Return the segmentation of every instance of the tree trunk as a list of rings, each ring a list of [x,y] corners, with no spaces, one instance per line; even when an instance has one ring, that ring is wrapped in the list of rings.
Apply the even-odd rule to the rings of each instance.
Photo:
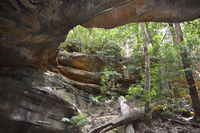
[[[122,116],[130,114],[131,110],[129,106],[127,104],[127,100],[122,96],[121,95],[118,99],[120,106],[120,110],[122,111],[120,111]],[[126,124],[125,127],[124,131],[126,131],[123,133],[135,133],[135,131],[133,127],[132,123],[128,123],[130,124]]]
[[[144,113],[143,111],[139,112],[139,111],[134,110],[128,114],[126,114],[109,122],[99,126],[100,127],[97,127],[91,130],[89,133],[106,133],[108,131],[120,126],[125,125],[130,125],[128,124],[134,122],[134,120],[136,120],[142,117],[142,113]]]
[[[176,44],[176,36],[174,30],[173,23],[169,23],[169,28],[171,36],[171,39],[173,40],[171,40],[173,44],[174,47]],[[172,98],[176,97],[176,89],[174,85],[173,87],[173,83],[171,79],[169,82],[170,86],[169,85],[171,92],[171,94]],[[172,110],[173,110],[173,109],[172,108]]]
[[[141,23],[141,27],[143,32],[143,41],[144,39],[143,44],[144,49],[145,61],[145,87],[146,91],[150,91],[150,62],[148,50],[148,38],[147,31],[146,27],[144,23]],[[149,102],[151,98],[149,95],[149,99],[145,104],[145,112],[148,113],[150,112],[150,107]]]
[[[195,82],[193,77],[193,73],[191,69],[191,61],[188,56],[188,52],[187,49],[183,48],[184,49],[180,49],[180,51],[183,67],[185,72],[185,76],[187,81],[190,94],[192,100],[192,104],[195,114],[195,118],[196,120],[200,119],[200,101],[198,95],[197,88],[196,90]],[[180,23],[177,23],[175,24],[176,38],[177,36],[176,40],[179,45],[182,41],[183,43],[183,37]]]

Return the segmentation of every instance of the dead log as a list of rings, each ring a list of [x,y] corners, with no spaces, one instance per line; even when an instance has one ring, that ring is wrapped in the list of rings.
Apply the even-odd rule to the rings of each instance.
[[[89,132],[92,133],[104,133],[115,128],[123,125],[127,125],[135,120],[136,120],[142,117],[142,113],[138,112],[140,111],[133,110],[133,111],[123,115],[124,116],[122,116],[102,125],[99,125],[101,126],[95,128],[91,131]],[[128,128],[129,130],[129,127]]]
[[[170,122],[172,123],[176,123],[182,125],[189,125],[196,128],[200,128],[200,124],[192,122],[180,120],[178,119],[171,119]]]
[[[131,111],[130,107],[128,106],[127,101],[123,96],[120,96],[118,99],[120,106],[121,115],[123,116],[129,114]],[[125,133],[135,133],[135,131],[133,127],[132,123],[128,123],[130,124],[125,125],[125,130],[124,128]]]
[[[117,127],[121,126],[125,124],[128,124],[134,121],[135,120],[136,120],[142,117],[141,113],[137,111],[134,111],[132,112],[127,115],[122,116],[116,119],[111,121],[111,122],[106,123],[100,126],[93,129],[90,133],[105,133],[105,132],[113,129]]]

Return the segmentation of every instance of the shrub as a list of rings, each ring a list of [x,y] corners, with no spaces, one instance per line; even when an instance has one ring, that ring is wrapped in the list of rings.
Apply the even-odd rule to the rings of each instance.
[[[68,122],[79,127],[81,127],[87,124],[89,122],[87,121],[88,115],[86,114],[81,113],[77,115],[72,117],[71,119],[63,117],[61,120],[61,121],[66,122]]]

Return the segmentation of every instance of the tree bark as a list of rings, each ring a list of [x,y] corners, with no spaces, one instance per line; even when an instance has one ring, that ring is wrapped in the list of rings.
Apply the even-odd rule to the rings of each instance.
[[[143,44],[144,49],[145,61],[145,87],[146,91],[150,91],[150,85],[151,87],[150,80],[150,62],[148,50],[148,40],[147,31],[146,27],[144,23],[141,23],[141,27],[143,32],[143,41],[144,39]],[[145,111],[146,113],[150,112],[150,107],[149,103],[150,104],[149,102],[150,100],[146,102],[145,105]],[[150,95],[149,98],[151,98]]]
[[[182,62],[183,67],[185,72],[185,76],[187,81],[190,94],[192,101],[192,105],[194,110],[195,116],[195,120],[196,120],[200,119],[200,101],[198,95],[197,89],[196,88],[194,79],[192,70],[191,69],[191,61],[188,56],[189,56],[188,51],[184,48],[182,49],[180,49],[180,51]],[[175,23],[176,39],[177,43],[180,45],[181,42],[183,42],[183,37],[180,23]]]

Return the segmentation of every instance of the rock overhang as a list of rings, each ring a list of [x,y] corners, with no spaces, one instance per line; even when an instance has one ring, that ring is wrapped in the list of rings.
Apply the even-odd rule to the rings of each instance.
[[[47,65],[51,59],[55,59],[55,55],[57,54],[57,49],[61,42],[65,40],[65,37],[69,30],[80,24],[86,27],[92,27],[111,28],[133,22],[147,22],[151,21],[158,22],[180,22],[192,20],[200,17],[200,0],[92,0],[32,0],[1,0],[0,7],[0,65],[19,66],[30,66],[39,67]]]

